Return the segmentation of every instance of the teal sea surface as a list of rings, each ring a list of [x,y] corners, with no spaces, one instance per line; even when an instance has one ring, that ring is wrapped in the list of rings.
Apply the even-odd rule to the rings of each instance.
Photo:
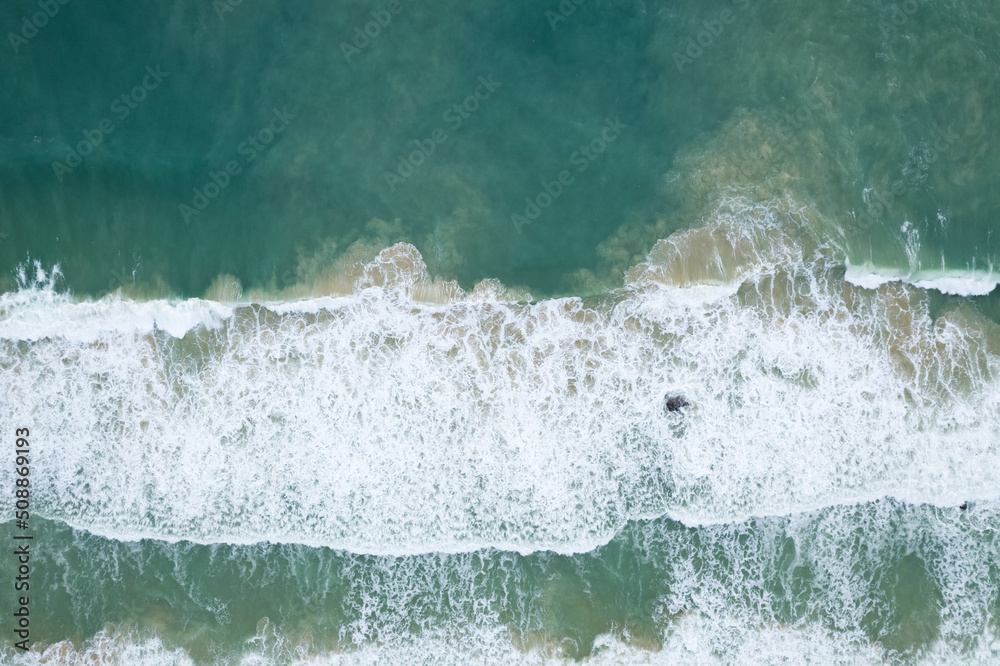
[[[1000,5],[990,0],[481,0],[227,0],[121,4],[102,0],[9,0],[0,5],[0,433],[11,458],[0,466],[2,493],[13,498],[15,429],[30,429],[30,529],[5,507],[0,539],[31,532],[31,644],[18,646],[14,598],[0,607],[0,664],[773,664],[987,664],[1000,662],[1000,22]],[[0,556],[0,585],[18,577],[17,558]]]

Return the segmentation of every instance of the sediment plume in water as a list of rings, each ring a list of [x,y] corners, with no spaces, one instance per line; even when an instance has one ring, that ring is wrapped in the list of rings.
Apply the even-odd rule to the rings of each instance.
[[[596,300],[569,298],[530,303],[507,298],[501,284],[486,281],[470,293],[431,280],[413,246],[393,245],[356,271],[350,295],[281,303],[139,302],[113,298],[79,304],[53,291],[40,268],[35,286],[2,296],[3,372],[18,379],[0,399],[0,408],[16,421],[41,423],[37,499],[42,515],[107,536],[219,543],[300,543],[367,553],[463,552],[490,547],[516,551],[585,552],[611,540],[628,521],[666,515],[696,526],[889,497],[944,506],[995,497],[1000,466],[1000,371],[996,326],[965,309],[931,319],[925,291],[896,282],[865,290],[844,280],[843,262],[831,247],[811,241],[796,209],[785,200],[766,206],[736,198],[723,202],[710,224],[664,240],[626,278],[626,287]],[[667,391],[682,391],[692,405],[681,420],[661,407]]]

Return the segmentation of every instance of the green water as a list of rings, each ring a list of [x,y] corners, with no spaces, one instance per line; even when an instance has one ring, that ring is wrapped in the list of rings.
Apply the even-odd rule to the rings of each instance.
[[[902,223],[908,219],[919,232],[923,268],[987,266],[997,258],[996,129],[998,125],[998,16],[991,3],[918,2],[911,14],[889,2],[828,3],[821,6],[781,2],[586,2],[552,30],[545,5],[523,2],[476,5],[407,2],[362,52],[346,57],[341,46],[381,7],[364,3],[244,3],[221,15],[209,3],[123,9],[110,3],[68,4],[31,41],[4,51],[0,213],[7,235],[0,254],[4,274],[28,255],[47,264],[58,262],[75,292],[100,294],[130,281],[164,280],[173,294],[198,296],[222,273],[234,274],[248,287],[283,287],[294,281],[303,255],[329,263],[360,238],[379,247],[404,238],[419,248],[433,273],[470,286],[486,276],[546,294],[589,290],[575,272],[587,268],[612,287],[658,237],[697,225],[719,189],[738,185],[765,193],[791,193],[816,208],[831,229],[851,229],[850,211],[866,211],[862,191],[870,186],[894,200],[869,231],[850,238],[852,259],[908,268]],[[539,220],[515,234],[511,218],[566,169],[576,177]],[[188,225],[179,210],[234,158],[243,171]],[[52,165],[104,120],[112,120],[114,131],[60,182]],[[438,128],[448,136],[413,174],[391,190],[384,176]],[[238,146],[286,107],[296,117],[251,163]],[[570,160],[574,151],[598,137],[608,117],[628,126],[581,174]],[[133,110],[113,102],[142,83],[147,65],[169,73]],[[464,118],[448,111],[477,91],[479,76],[491,77],[501,85]],[[689,64],[684,53],[707,23],[723,31]],[[1,22],[16,26],[31,3],[6,3]],[[940,132],[947,134],[939,158],[930,155]]]
[[[32,30],[37,1],[11,0],[0,5],[0,327],[0,426],[39,431],[31,654],[15,651],[7,592],[0,613],[0,662],[87,664],[91,654],[131,663],[498,663],[777,663],[990,663],[1000,656],[1000,539],[997,531],[1000,443],[1000,186],[1000,5],[990,0],[599,0],[529,1],[377,0],[130,3],[70,0]],[[529,305],[468,305],[457,297],[435,309],[396,298],[391,279],[352,280],[383,250],[401,241],[415,247],[430,279],[453,280],[465,291],[492,277]],[[349,304],[321,315],[247,308],[170,329],[196,298],[247,304],[346,294]],[[737,283],[724,305],[688,310],[647,293],[698,283]],[[682,417],[661,414],[664,391],[683,391],[697,404]],[[870,289],[873,272],[910,282]],[[3,585],[16,574],[13,559],[0,558]],[[56,281],[32,280],[31,261]],[[257,499],[228,490],[260,487]],[[16,531],[4,513],[3,540]]]
[[[199,662],[225,658],[257,640],[275,659],[290,658],[292,650],[261,629],[263,620],[314,654],[392,639],[402,625],[417,639],[450,624],[459,634],[499,624],[515,643],[528,646],[533,640],[560,647],[570,659],[592,653],[597,636],[611,632],[649,650],[664,648],[657,626],[666,620],[678,621],[695,606],[716,604],[762,627],[817,622],[835,633],[846,619],[858,623],[856,642],[878,642],[897,658],[916,655],[941,636],[943,626],[957,622],[995,627],[1000,579],[995,540],[984,542],[978,533],[996,517],[883,503],[826,510],[794,519],[761,519],[742,525],[690,529],[668,520],[636,523],[603,547],[585,555],[565,556],[542,553],[526,556],[489,551],[403,558],[358,556],[323,548],[271,545],[243,546],[113,542],[43,521],[37,527],[39,603],[44,609],[37,640],[55,642],[69,636],[91,636],[110,622],[131,627],[137,633],[162,632]],[[944,598],[962,593],[957,583],[993,588],[990,605],[976,610],[949,608]],[[738,653],[721,641],[722,656],[732,660]],[[957,569],[973,569],[975,574],[963,580]],[[949,530],[948,542],[930,535]]]

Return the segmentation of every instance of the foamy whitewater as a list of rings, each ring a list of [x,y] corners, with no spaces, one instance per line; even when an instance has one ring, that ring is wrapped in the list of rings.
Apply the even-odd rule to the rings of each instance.
[[[225,626],[238,623],[247,605],[260,602],[260,596],[248,587],[251,598],[224,604],[206,585],[206,577],[238,576],[262,587],[291,586],[307,608],[278,631],[271,617],[255,618],[256,628],[222,663],[282,664],[566,664],[585,647],[565,634],[564,621],[595,627],[587,664],[815,663],[820,664],[995,664],[1000,648],[996,620],[998,543],[982,537],[995,530],[1000,504],[982,501],[964,511],[882,501],[724,525],[685,529],[664,520],[631,524],[607,546],[569,560],[551,554],[530,559],[494,551],[400,558],[338,554],[326,550],[261,544],[241,547],[147,542],[110,542],[84,532],[55,528],[47,536],[64,546],[53,567],[78,614],[92,608],[93,578],[116,579],[167,572],[197,607],[209,610]],[[158,633],[177,641],[197,641],[202,628],[186,625],[186,615],[161,603],[120,626],[108,626],[82,644],[63,640],[16,663],[116,663],[187,664],[208,662],[169,645]],[[907,586],[932,595],[939,610],[930,616],[900,609]],[[618,593],[642,604],[653,625],[644,624],[626,605],[613,603]],[[608,570],[620,572],[615,594],[596,586]],[[872,625],[883,625],[879,643],[871,639]],[[905,645],[925,646],[914,655]],[[90,568],[71,564],[97,560]]]
[[[397,244],[357,270],[351,293],[295,302],[131,301],[118,296],[82,303],[57,290],[58,271],[35,266],[22,270],[20,290],[0,296],[0,412],[5,423],[34,423],[33,499],[37,513],[81,550],[109,551],[114,568],[142,570],[152,550],[179,564],[180,553],[210,546],[212,562],[232,559],[253,572],[255,548],[338,560],[329,573],[345,583],[338,649],[315,652],[306,638],[279,635],[263,620],[240,663],[468,663],[546,663],[579,653],[538,630],[516,629],[502,607],[515,558],[541,557],[539,580],[558,552],[587,562],[623,547],[671,580],[650,611],[657,626],[637,633],[625,621],[593,640],[591,663],[768,663],[810,655],[814,663],[881,663],[897,654],[865,637],[871,613],[882,613],[871,587],[886,575],[876,563],[907,543],[941,594],[938,639],[918,655],[921,663],[993,661],[997,658],[997,524],[1000,496],[1000,342],[997,326],[966,307],[932,318],[924,289],[895,281],[868,284],[847,271],[841,252],[812,233],[805,214],[785,200],[762,205],[733,197],[722,202],[707,225],[663,239],[615,292],[598,298],[523,302],[489,280],[467,295],[452,284],[438,305],[415,300],[434,286],[413,246]],[[60,643],[22,663],[85,663],[112,655],[122,663],[192,663],[190,656],[156,636],[119,626],[78,646]],[[414,633],[407,604],[428,595],[449,600]],[[810,594],[794,596],[798,566],[809,568]],[[663,396],[680,392],[691,406],[668,413]],[[4,466],[0,484],[12,483],[12,469]]]

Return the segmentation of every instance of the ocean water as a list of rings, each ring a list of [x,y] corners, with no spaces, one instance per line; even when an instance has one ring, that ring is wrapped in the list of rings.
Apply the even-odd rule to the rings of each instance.
[[[0,421],[10,460],[1,466],[3,542],[14,545],[15,428],[31,429],[31,646],[19,650],[12,595],[0,610],[0,664],[774,664],[987,664],[1000,662],[1000,29],[1000,5],[987,0],[852,0],[814,4],[786,0],[336,1],[227,0],[126,5],[100,0],[11,0],[0,7]],[[0,585],[12,585],[20,563],[0,556]],[[684,396],[684,408],[667,410],[667,396]]]

